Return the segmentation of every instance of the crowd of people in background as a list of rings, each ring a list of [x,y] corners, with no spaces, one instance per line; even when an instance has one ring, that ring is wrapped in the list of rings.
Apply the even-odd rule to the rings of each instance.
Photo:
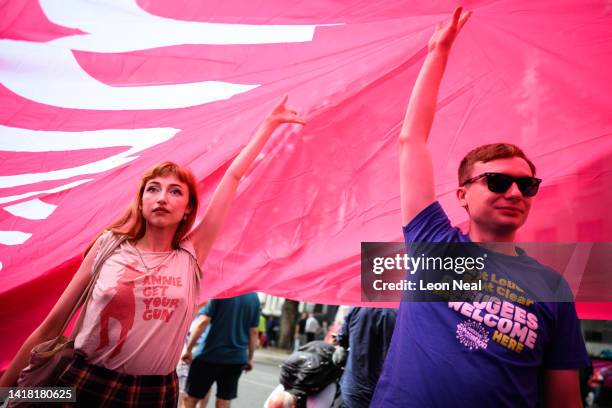
[[[322,331],[327,320],[311,312],[301,312],[295,325],[294,337],[295,343],[294,354],[287,358],[292,370],[300,370],[304,368],[294,363],[300,360],[310,368],[302,373],[304,383],[308,382],[307,392],[303,392],[299,384],[279,384],[263,405],[267,408],[301,406],[323,408],[333,407],[354,408],[369,408],[390,345],[397,317],[397,309],[388,308],[349,307],[339,309],[334,323],[327,332]],[[238,394],[238,381],[241,373],[252,369],[252,357],[240,362],[233,373],[227,372],[225,362],[218,365],[206,361],[210,350],[216,350],[212,355],[221,354],[221,361],[228,361],[221,351],[224,347],[231,353],[251,353],[248,348],[255,343],[257,348],[278,347],[280,316],[262,314],[254,294],[250,294],[251,303],[240,302],[241,297],[212,302],[212,308],[204,303],[192,325],[179,370],[181,385],[181,407],[205,407],[210,395],[210,385],[217,381],[217,407],[227,407]],[[590,407],[599,400],[604,377],[610,369],[606,367],[602,370],[585,372],[581,385],[582,400]],[[345,352],[340,369],[331,363],[336,356],[326,355],[320,344],[322,339]],[[307,339],[306,328],[309,319],[316,322],[319,328],[314,339]],[[243,333],[243,339],[238,348],[223,344],[237,335],[241,329]],[[307,356],[314,356],[313,361],[329,360],[330,364],[323,364],[318,371],[314,370]],[[239,308],[252,312],[260,310],[257,320],[251,315],[244,321],[245,313],[238,312]],[[221,336],[216,340],[207,340],[210,330]],[[220,303],[216,317],[212,316],[216,303]],[[246,324],[242,329],[235,323],[243,320]],[[222,313],[231,305],[235,306],[230,313]],[[247,331],[249,339],[248,343],[244,341]],[[304,396],[303,401],[298,400],[301,392]],[[215,318],[226,320],[215,323]],[[265,323],[265,332],[261,331]]]
[[[280,320],[278,316],[262,314],[260,304],[256,294],[250,293],[238,297],[208,301],[201,304],[198,313],[191,326],[178,369],[181,395],[179,406],[183,408],[204,407],[209,403],[211,386],[216,383],[216,407],[229,407],[232,400],[238,397],[238,383],[242,373],[253,369],[253,359],[256,348],[277,347]],[[396,309],[356,307],[338,313],[340,325],[336,332],[326,333],[327,321],[320,322],[315,313],[302,312],[295,326],[296,353],[301,353],[297,360],[304,360],[304,355],[325,351],[320,344],[326,337],[329,347],[341,348],[344,352],[341,365],[322,365],[317,374],[309,363],[309,374],[300,374],[313,383],[318,382],[313,376],[319,376],[322,382],[316,392],[304,392],[304,398],[309,401],[308,406],[331,407],[334,400],[346,407],[367,407],[371,398],[383,364],[393,331],[397,313]],[[279,385],[282,397],[298,403],[292,390]],[[331,362],[332,354],[315,355],[315,362],[327,357]],[[270,408],[274,408],[274,394],[265,405]],[[333,374],[324,374],[333,370]],[[291,385],[299,389],[298,384]]]

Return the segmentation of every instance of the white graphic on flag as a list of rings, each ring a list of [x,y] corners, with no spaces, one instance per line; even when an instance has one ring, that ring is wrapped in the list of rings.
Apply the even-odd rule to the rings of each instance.
[[[131,110],[183,108],[227,99],[233,96],[257,88],[259,84],[239,84],[217,81],[208,81],[183,84],[113,87],[97,81],[84,71],[75,59],[72,50],[106,53],[128,52],[167,46],[190,44],[252,44],[305,42],[312,41],[316,25],[256,25],[209,23],[181,21],[154,16],[141,10],[134,1],[108,1],[103,4],[73,0],[60,1],[40,1],[41,6],[48,18],[56,24],[79,29],[88,34],[67,36],[46,43],[6,40],[0,41],[0,54],[4,62],[0,67],[0,79],[3,85],[20,96],[37,102],[64,108],[100,110]]]
[[[114,129],[80,132],[38,131],[0,126],[0,151],[27,152],[70,151],[85,149],[125,146],[126,150],[107,158],[79,166],[41,173],[32,173],[0,176],[0,188],[13,187],[51,180],[59,180],[83,175],[103,172],[127,163],[137,158],[136,153],[168,140],[174,136],[180,130],[171,128],[131,129]],[[17,217],[35,220],[46,219],[57,207],[36,199],[8,206],[2,208]],[[45,191],[35,191],[11,197],[0,197],[0,204],[19,200],[44,193],[52,193],[68,189],[92,180],[91,178],[74,182]],[[0,244],[9,245],[20,245],[33,235],[22,231],[0,231]]]
[[[27,233],[20,231],[0,231],[0,244],[9,245],[17,245],[21,244],[31,237],[32,235],[31,233]]]
[[[23,218],[34,220],[46,219],[50,215],[51,215],[57,206],[44,202],[38,199],[34,199],[16,204],[10,206],[4,207],[5,210],[14,215]]]
[[[195,44],[260,44],[306,42],[312,41],[316,25],[265,25],[233,24],[181,21],[152,15],[139,8],[135,1],[125,0],[108,0],[104,2],[87,2],[76,0],[41,0],[40,4],[47,17],[53,22],[62,26],[80,29],[88,34],[65,37],[49,42],[54,46],[76,50],[109,53],[126,52],[174,45]]]
[[[152,15],[141,9],[135,1],[111,0],[104,2],[39,0],[40,6],[49,20],[58,25],[78,29],[85,34],[65,36],[45,43],[13,40],[0,40],[0,84],[21,97],[40,104],[69,109],[111,111],[169,109],[184,108],[227,99],[255,88],[260,84],[241,84],[217,81],[209,81],[179,84],[156,84],[121,86],[110,86],[95,79],[80,66],[72,51],[107,53],[130,52],[155,48],[191,44],[260,44],[306,42],[313,41],[316,25],[266,25],[228,24],[182,21]],[[57,152],[125,146],[125,150],[106,158],[77,166],[38,173],[0,174],[0,188],[9,188],[100,173],[125,164],[137,158],[137,153],[166,141],[175,136],[181,130],[172,128],[126,129],[109,129],[73,132],[34,130],[0,126],[0,150],[12,152]],[[2,207],[13,216],[31,220],[45,220],[57,207],[42,200],[45,195],[67,190],[93,180],[89,177],[60,185],[0,197],[0,204],[16,203]],[[0,231],[0,245],[18,245],[23,243],[33,236],[29,231]]]
[[[39,0],[40,5],[47,18],[55,24],[81,30],[84,34],[66,36],[45,43],[13,40],[0,40],[0,83],[15,94],[33,102],[69,109],[109,111],[171,109],[190,107],[227,99],[255,88],[260,84],[241,84],[217,81],[209,81],[180,84],[150,84],[138,86],[110,86],[95,79],[80,66],[72,51],[107,53],[130,52],[155,48],[191,44],[255,44],[309,42],[313,40],[316,25],[264,25],[228,24],[182,21],[152,15],[141,9],[134,0],[109,0],[105,2]],[[78,166],[38,173],[0,175],[0,188],[8,188],[99,173],[121,166],[137,158],[137,153],[173,138],[181,130],[172,128],[124,129],[109,129],[75,132],[30,130],[0,125],[0,150],[15,152],[34,152],[67,151],[124,146],[126,150],[107,158]],[[32,220],[45,220],[57,207],[41,200],[44,195],[70,189],[94,179],[86,178],[50,188],[0,197],[0,204],[18,202],[2,208],[14,216]],[[20,245],[31,237],[31,232],[16,231],[0,231],[0,245]]]
[[[37,43],[21,41],[4,40],[0,42],[0,54],[4,62],[0,66],[0,82],[13,92],[27,99],[41,103],[69,109],[114,110],[135,110],[184,108],[227,99],[233,96],[257,88],[256,84],[246,85],[215,81],[210,81],[182,84],[116,87],[107,85],[93,78],[81,68],[70,49],[64,49],[50,43]]]
[[[94,174],[109,170],[129,162],[137,158],[134,154],[168,140],[174,136],[180,130],[171,128],[131,129],[114,129],[80,132],[36,131],[0,126],[0,150],[20,152],[65,151],[118,146],[130,146],[127,150],[102,160],[75,167],[41,173],[33,173],[4,176],[0,176],[0,188],[13,187],[51,180],[59,180],[86,174]]]
[[[0,204],[8,203],[24,199],[38,195],[51,194],[67,190],[88,182],[95,180],[90,178],[88,179],[84,179],[69,183],[50,189],[39,191],[32,191],[22,194],[11,196],[0,197]]]

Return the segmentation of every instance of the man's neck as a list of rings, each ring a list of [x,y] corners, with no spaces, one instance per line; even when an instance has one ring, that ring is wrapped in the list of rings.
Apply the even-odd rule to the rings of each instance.
[[[470,227],[469,236],[471,241],[478,243],[492,251],[512,256],[517,256],[515,245],[516,230],[505,232],[501,232],[482,229],[472,224]]]

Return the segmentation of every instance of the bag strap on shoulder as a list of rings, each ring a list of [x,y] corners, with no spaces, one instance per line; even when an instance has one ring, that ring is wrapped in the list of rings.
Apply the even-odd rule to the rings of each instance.
[[[90,281],[64,322],[60,335],[56,338],[58,339],[63,335],[67,327],[79,308],[83,305],[86,305],[90,298],[96,281],[99,275],[101,268],[104,263],[121,243],[126,240],[125,236],[112,233],[111,231],[105,231],[100,235],[96,255],[94,259]],[[80,314],[78,319],[71,332],[70,338],[74,339],[82,324],[85,313],[84,309]]]

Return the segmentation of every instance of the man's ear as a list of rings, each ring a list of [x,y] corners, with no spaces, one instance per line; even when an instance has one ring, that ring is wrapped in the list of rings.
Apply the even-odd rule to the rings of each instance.
[[[467,192],[465,187],[458,187],[456,191],[456,196],[459,202],[460,206],[466,209],[467,209],[468,204],[467,206],[466,194]]]

